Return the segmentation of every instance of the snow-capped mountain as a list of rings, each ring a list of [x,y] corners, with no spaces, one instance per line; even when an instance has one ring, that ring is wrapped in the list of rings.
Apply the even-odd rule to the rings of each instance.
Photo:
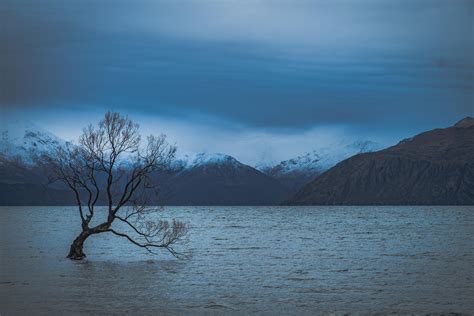
[[[474,119],[468,117],[448,128],[438,128],[423,132],[386,149],[372,153],[356,155],[335,166],[309,183],[284,204],[294,205],[474,205]]]
[[[341,143],[337,145],[329,147],[325,147],[315,150],[288,160],[283,161],[271,168],[274,173],[283,174],[295,171],[322,172],[330,168],[339,162],[349,157],[359,153],[370,152],[379,150],[382,146],[380,144],[370,141],[358,141],[348,144]]]
[[[179,171],[190,170],[194,168],[215,165],[227,166],[229,167],[240,168],[247,165],[240,162],[232,156],[221,153],[199,153],[194,155],[185,155],[181,158],[175,160],[172,165],[172,169]]]
[[[201,153],[193,155],[185,155],[175,160],[170,169],[156,175],[158,181],[163,191],[168,193],[169,198],[165,203],[181,205],[269,205],[281,202],[297,189],[337,163],[355,154],[380,149],[381,145],[368,141],[359,141],[355,142],[341,142],[333,146],[321,148],[295,158],[283,161],[276,165],[258,170],[253,167],[242,163],[233,157],[222,153]],[[22,121],[8,121],[0,127],[0,178],[7,188],[13,183],[24,186],[31,196],[37,197],[41,200],[42,195],[35,191],[41,178],[35,172],[34,156],[45,152],[50,153],[59,145],[66,145],[67,142],[30,122]],[[22,173],[13,168],[17,157],[32,168],[23,169]],[[52,203],[49,199],[41,203]],[[7,189],[5,197],[9,194]]]
[[[383,146],[376,142],[364,140],[364,141],[359,140],[351,142],[342,141],[334,145],[320,148],[288,160],[283,161],[272,167],[268,167],[260,169],[264,173],[279,180],[292,189],[297,189],[318,175],[331,168],[339,162],[352,156],[361,153],[376,151],[382,149]]]
[[[44,152],[50,152],[59,145],[64,145],[67,143],[60,138],[28,121],[13,120],[5,123],[0,128],[0,152],[3,157],[8,159],[19,158],[24,162],[31,165],[34,156]]]
[[[162,186],[166,203],[180,205],[271,205],[281,202],[287,195],[287,189],[275,179],[266,175],[252,167],[240,162],[232,156],[221,154],[200,153],[192,156],[185,156],[175,161],[170,171],[166,174],[161,174],[158,179]]]

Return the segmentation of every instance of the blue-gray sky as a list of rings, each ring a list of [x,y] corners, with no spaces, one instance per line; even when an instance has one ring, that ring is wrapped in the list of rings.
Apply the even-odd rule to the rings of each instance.
[[[3,114],[23,114],[63,137],[72,137],[80,131],[79,124],[96,117],[106,109],[121,110],[141,120],[148,130],[159,129],[175,139],[184,151],[226,151],[252,164],[267,154],[272,159],[288,158],[317,146],[316,142],[346,134],[391,141],[426,129],[448,125],[465,116],[474,114],[474,0],[405,0],[319,1],[287,0],[193,1],[179,0],[131,1],[91,0],[79,1],[3,0],[0,4],[0,70],[1,104]],[[228,146],[243,139],[248,139],[239,146]],[[286,150],[274,148],[287,145]]]

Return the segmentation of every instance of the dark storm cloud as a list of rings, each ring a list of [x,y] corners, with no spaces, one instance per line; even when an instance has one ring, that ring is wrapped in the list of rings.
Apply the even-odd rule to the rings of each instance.
[[[392,124],[399,127],[426,122],[445,122],[473,112],[473,82],[472,1],[409,1],[395,2],[303,1],[241,1],[141,1],[137,2],[87,1],[2,2],[0,8],[3,32],[0,38],[1,103],[3,107],[40,106],[47,108],[75,106],[91,106],[133,109],[141,113],[165,114],[178,117],[198,113],[257,127],[299,128],[331,123],[354,124]]]
[[[63,73],[55,63],[53,53],[55,45],[67,39],[75,26],[58,20],[53,23],[48,22],[49,14],[45,14],[38,8],[30,9],[27,3],[16,3],[3,0],[0,4],[0,77],[1,99],[2,106],[13,106],[38,103],[44,101],[48,102],[56,95],[52,89],[58,89],[56,80],[62,77]]]

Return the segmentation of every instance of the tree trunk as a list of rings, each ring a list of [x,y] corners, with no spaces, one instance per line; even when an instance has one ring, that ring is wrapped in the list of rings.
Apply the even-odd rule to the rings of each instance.
[[[86,239],[90,236],[90,232],[86,231],[82,231],[73,242],[70,247],[70,250],[68,256],[66,257],[72,260],[81,260],[85,258],[86,256],[83,251],[83,245]]]

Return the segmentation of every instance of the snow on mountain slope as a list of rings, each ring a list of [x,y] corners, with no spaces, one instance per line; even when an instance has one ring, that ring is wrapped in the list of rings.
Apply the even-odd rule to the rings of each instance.
[[[362,141],[348,142],[341,141],[341,142],[332,146],[320,148],[288,160],[283,161],[276,165],[270,168],[265,168],[263,171],[268,174],[276,177],[295,172],[315,174],[322,173],[337,164],[337,163],[354,155],[360,153],[375,151],[383,148],[380,144],[370,141]]]
[[[231,156],[223,154],[216,154],[200,153],[200,154],[184,157],[175,164],[175,169],[167,174],[161,174],[163,193],[168,199],[166,203],[178,205],[273,205],[279,203],[289,196],[288,189],[277,180],[268,176],[248,165],[241,163]]]
[[[172,166],[173,169],[178,170],[189,170],[198,167],[204,167],[210,165],[224,165],[230,167],[238,168],[246,165],[240,162],[232,156],[220,153],[200,153],[193,155],[185,155],[181,158],[176,159]]]
[[[16,158],[20,158],[23,162],[31,164],[33,161],[33,156],[45,152],[50,152],[58,145],[64,145],[67,143],[58,137],[28,121],[12,120],[13,121],[4,122],[0,128],[0,152],[2,156],[8,159]]]
[[[243,165],[233,157],[225,154],[219,153],[212,154],[204,153],[200,153],[195,156],[190,165],[191,166],[195,167],[197,166],[201,166],[211,164],[221,164],[237,167],[241,165]]]

